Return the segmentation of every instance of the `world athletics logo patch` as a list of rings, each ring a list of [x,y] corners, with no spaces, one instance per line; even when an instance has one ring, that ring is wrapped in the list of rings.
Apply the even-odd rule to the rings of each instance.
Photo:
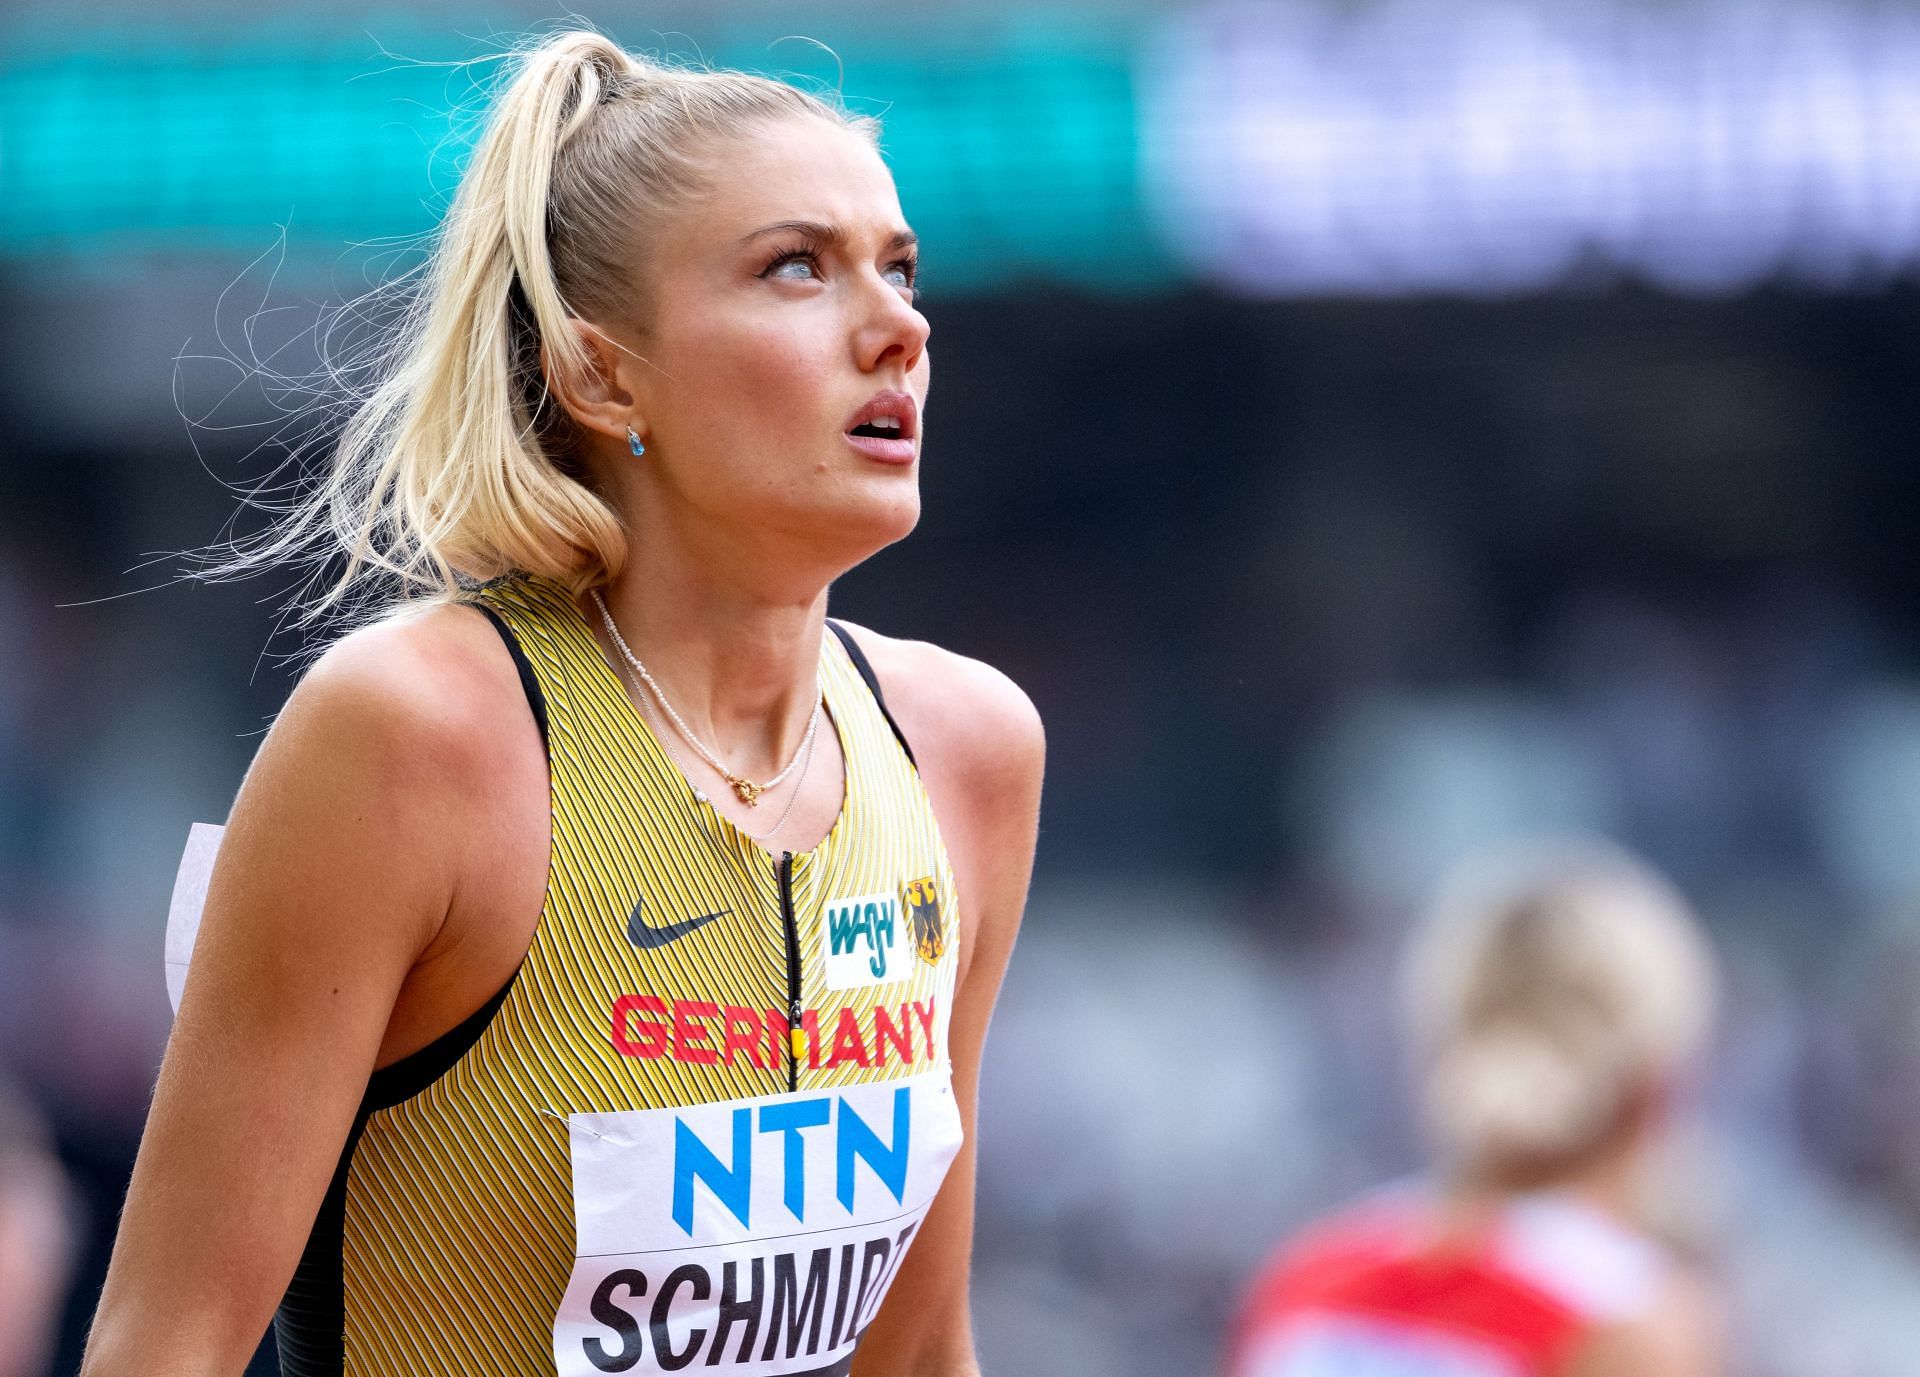
[[[914,880],[902,888],[902,901],[916,954],[928,964],[937,964],[946,949],[946,941],[936,879],[932,875]]]

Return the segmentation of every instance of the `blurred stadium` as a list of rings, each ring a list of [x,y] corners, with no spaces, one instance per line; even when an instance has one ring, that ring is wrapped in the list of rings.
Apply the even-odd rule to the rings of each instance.
[[[1036,889],[987,1057],[976,1291],[980,1352],[990,1377],[1208,1373],[1248,1269],[1280,1233],[1330,1202],[1420,1161],[1385,991],[1399,936],[1437,873],[1468,848],[1543,828],[1606,832],[1668,870],[1707,917],[1729,971],[1729,1006],[1683,1155],[1693,1223],[1728,1289],[1742,1377],[1907,1377],[1920,1372],[1920,653],[1920,2],[1900,0],[1290,0],[1285,3],[884,5],[623,4],[584,14],[630,46],[827,83],[884,121],[905,211],[922,236],[936,366],[921,530],[843,581],[835,613],[992,660],[1028,688],[1048,721],[1052,754]],[[173,869],[191,822],[221,820],[302,646],[278,625],[279,584],[183,584],[167,554],[218,539],[244,486],[274,471],[290,394],[258,373],[312,377],[318,313],[415,261],[469,146],[490,52],[554,12],[506,4],[14,6],[0,30],[0,1083],[13,1082],[0,1153],[61,1162],[69,1188],[7,1168],[71,1221],[74,1267],[46,1361],[0,1305],[0,1374],[73,1371],[168,1025],[160,946]],[[34,1268],[64,1274],[49,1212],[0,1204],[0,1243],[37,1228]]]

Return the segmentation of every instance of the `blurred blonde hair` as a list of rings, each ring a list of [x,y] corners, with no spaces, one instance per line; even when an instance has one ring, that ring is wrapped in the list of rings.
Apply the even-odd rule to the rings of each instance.
[[[1710,949],[1683,899],[1664,879],[1620,849],[1596,841],[1538,844],[1469,862],[1452,874],[1411,943],[1404,969],[1404,998],[1420,1059],[1424,1116],[1443,1156],[1459,1174],[1493,1181],[1567,1168],[1609,1139],[1633,1099],[1672,1077],[1698,1051],[1711,1017],[1716,983]]]
[[[627,558],[623,524],[571,452],[570,420],[549,395],[548,377],[580,373],[588,358],[568,320],[620,321],[645,333],[650,316],[637,272],[651,227],[689,203],[710,171],[713,142],[796,116],[822,118],[878,143],[879,123],[781,81],[747,73],[669,65],[629,53],[599,32],[574,28],[517,49],[430,254],[347,404],[348,418],[324,480],[285,506],[269,529],[205,571],[214,578],[307,559],[345,567],[304,610],[305,620],[339,608],[371,583],[413,606],[449,600],[469,584],[517,570],[547,575],[578,591],[612,577]]]

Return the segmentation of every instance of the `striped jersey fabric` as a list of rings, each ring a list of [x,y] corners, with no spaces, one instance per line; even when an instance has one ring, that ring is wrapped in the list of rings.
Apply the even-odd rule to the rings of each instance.
[[[927,792],[866,671],[837,633],[824,636],[819,671],[827,710],[819,730],[837,730],[847,764],[844,804],[826,839],[808,853],[768,853],[698,796],[639,714],[567,588],[516,574],[472,594],[512,648],[545,738],[551,779],[552,851],[544,902],[529,951],[509,984],[459,1030],[375,1077],[275,1329],[288,1377],[324,1372],[369,1376],[699,1371],[732,1374],[844,1374],[961,1141],[946,1046],[958,954],[958,895]]]

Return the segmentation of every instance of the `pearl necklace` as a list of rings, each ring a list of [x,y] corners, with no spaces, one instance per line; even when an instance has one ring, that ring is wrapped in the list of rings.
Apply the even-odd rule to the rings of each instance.
[[[803,757],[809,755],[821,714],[821,696],[816,685],[813,707],[804,739],[784,769],[766,781],[758,783],[734,773],[694,734],[674,708],[660,687],[620,634],[598,589],[593,589],[591,594],[608,634],[632,668],[646,684],[681,734],[713,769],[717,771],[745,804],[754,808],[763,792],[783,782]]]
[[[763,833],[750,833],[741,828],[740,833],[756,844],[764,844],[783,829],[794,809],[801,792],[801,787],[808,773],[816,742],[810,738],[803,747],[798,774],[792,791],[777,820]],[[644,710],[645,697],[641,694],[638,682],[629,667],[623,666],[627,671],[624,677]],[[659,742],[684,777],[686,769],[678,754],[664,737]],[[707,793],[692,785],[693,796],[698,803],[705,804],[709,802]]]

